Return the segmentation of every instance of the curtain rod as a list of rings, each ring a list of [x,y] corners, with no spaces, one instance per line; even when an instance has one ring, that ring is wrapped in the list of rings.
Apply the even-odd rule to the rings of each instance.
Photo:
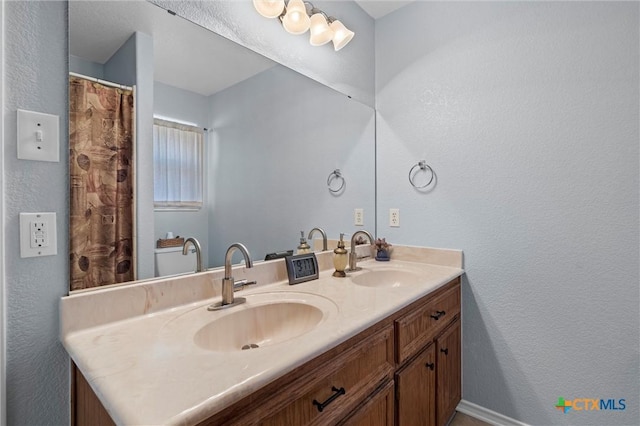
[[[72,76],[81,78],[86,79],[90,81],[96,82],[106,86],[114,87],[119,88],[125,90],[133,90],[133,87],[120,84],[88,76],[73,72],[69,72],[69,75]]]

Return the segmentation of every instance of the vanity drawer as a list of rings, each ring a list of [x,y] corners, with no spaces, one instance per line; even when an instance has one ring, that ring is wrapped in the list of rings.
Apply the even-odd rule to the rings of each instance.
[[[395,326],[397,351],[396,354],[396,361],[399,365],[415,354],[427,344],[433,340],[437,334],[445,328],[454,318],[460,314],[460,285],[457,281],[452,287],[434,298],[421,307],[399,318],[394,322]]]
[[[283,393],[283,398],[275,398],[264,403],[269,406],[268,413],[262,412],[260,417],[253,419],[248,423],[264,425],[333,425],[342,419],[368,397],[382,382],[391,378],[394,369],[393,350],[393,328],[390,324],[384,330],[361,341],[351,348],[334,358],[327,364],[318,368],[313,372],[293,383]],[[247,424],[246,419],[241,422]]]

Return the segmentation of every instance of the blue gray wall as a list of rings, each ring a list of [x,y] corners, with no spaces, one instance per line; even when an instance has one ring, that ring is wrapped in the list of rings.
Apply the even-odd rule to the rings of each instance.
[[[4,2],[5,50],[4,151],[5,210],[3,239],[5,243],[6,345],[6,373],[7,423],[12,425],[69,424],[69,359],[58,338],[59,323],[58,310],[59,298],[68,292],[68,187],[67,66],[67,2],[46,1],[14,2]],[[16,156],[16,112],[18,108],[60,115],[60,163],[18,160]],[[57,213],[58,256],[21,259],[19,253],[19,212],[53,211]]]
[[[135,237],[137,242],[137,269],[136,274],[139,279],[154,277],[154,263],[153,248],[155,243],[154,236],[153,199],[153,147],[154,67],[153,40],[151,36],[136,31],[136,158],[136,217]]]
[[[72,72],[81,74],[85,76],[89,76],[101,79],[105,79],[104,74],[104,65],[94,62],[86,60],[77,56],[69,55],[69,71]]]
[[[363,104],[283,66],[275,66],[253,77],[211,96],[212,129],[208,162],[209,168],[209,216],[210,266],[222,266],[227,247],[235,241],[245,242],[254,260],[263,260],[267,253],[296,249],[300,241],[300,230],[306,236],[313,227],[322,227],[331,239],[338,239],[341,232],[349,235],[360,228],[374,232],[375,188],[375,120],[373,108]],[[344,191],[334,196],[328,189],[327,179],[335,169],[340,169],[345,181]],[[354,208],[364,208],[364,227],[354,227]],[[331,182],[334,189],[340,188],[339,182]]]
[[[530,424],[637,425],[639,414],[639,193],[639,3],[598,2],[415,2],[376,22],[376,73],[378,208],[378,233],[393,242],[464,249],[466,275],[463,285],[463,399]],[[573,412],[565,415],[553,407],[559,398],[627,398],[626,411]],[[406,180],[410,166],[424,158],[437,173],[437,186],[429,193],[417,193]],[[388,228],[388,208],[400,208],[401,228]]]

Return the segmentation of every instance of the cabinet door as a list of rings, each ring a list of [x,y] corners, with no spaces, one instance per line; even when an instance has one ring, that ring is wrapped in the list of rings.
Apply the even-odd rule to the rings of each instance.
[[[340,424],[340,426],[394,426],[394,382],[391,380],[379,390],[365,403],[354,412],[350,417]]]
[[[454,413],[455,409],[461,398],[461,352],[460,329],[460,320],[458,319],[441,334],[436,340],[437,358],[437,408],[438,426],[444,426]]]
[[[435,344],[428,347],[396,374],[396,392],[397,426],[435,426],[436,412],[435,402],[436,376],[436,364]]]

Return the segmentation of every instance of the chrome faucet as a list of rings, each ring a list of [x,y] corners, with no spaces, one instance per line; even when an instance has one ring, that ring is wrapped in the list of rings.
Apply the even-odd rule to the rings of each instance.
[[[307,237],[307,240],[311,241],[312,236],[315,231],[319,232],[322,236],[323,240],[323,251],[327,251],[327,236],[324,230],[318,227],[314,227],[309,233]]]
[[[350,245],[349,267],[348,271],[356,271],[360,269],[357,265],[356,241],[356,237],[360,234],[365,235],[369,240],[370,244],[374,244],[374,239],[370,233],[364,230],[359,230],[352,234]]]
[[[203,272],[204,270],[202,263],[202,259],[201,248],[200,244],[197,239],[193,237],[188,237],[185,241],[183,245],[182,254],[184,255],[188,255],[189,244],[191,244],[195,247],[196,257],[197,264],[195,272]]]
[[[252,268],[252,260],[248,251],[244,245],[240,243],[233,243],[228,249],[225,256],[225,276],[222,282],[222,299],[221,306],[233,304],[239,304],[244,302],[245,298],[237,298],[234,302],[234,279],[232,275],[232,266],[231,264],[232,256],[235,250],[239,250],[244,257],[246,268]]]

